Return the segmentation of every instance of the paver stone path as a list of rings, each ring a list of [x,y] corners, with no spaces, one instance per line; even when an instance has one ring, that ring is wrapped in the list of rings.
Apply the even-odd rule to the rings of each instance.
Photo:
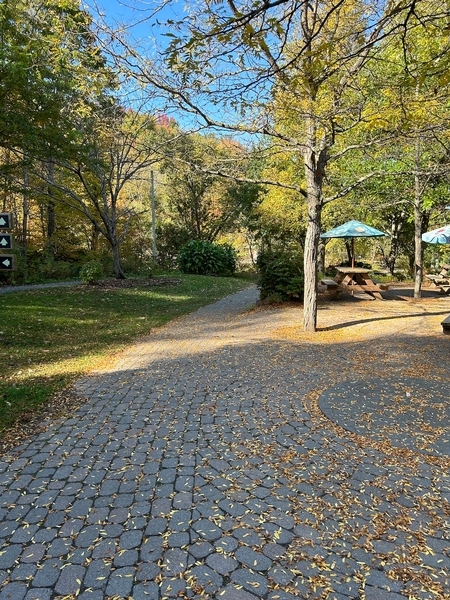
[[[95,373],[78,382],[75,390],[87,400],[74,414],[47,425],[45,430],[0,458],[0,600],[113,599],[216,598],[226,600],[293,600],[297,598],[388,600],[450,598],[450,475],[448,454],[438,449],[448,438],[449,359],[450,336],[442,336],[438,323],[450,306],[438,296],[421,303],[391,300],[376,303],[354,299],[322,303],[319,313],[320,332],[306,335],[301,332],[301,306],[247,310],[257,300],[257,289],[249,288],[154,331],[121,355],[108,371]],[[421,446],[411,420],[418,416],[395,401],[395,379],[422,391],[419,420],[428,448]],[[426,398],[438,398],[439,415],[426,418]],[[410,434],[394,440],[391,429],[401,427],[402,419]]]

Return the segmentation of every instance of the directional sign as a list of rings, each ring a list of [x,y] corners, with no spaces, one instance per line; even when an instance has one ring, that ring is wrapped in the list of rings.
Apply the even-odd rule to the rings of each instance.
[[[13,226],[13,217],[12,213],[0,213],[0,229],[11,229]]]
[[[0,233],[0,249],[11,249],[12,247],[13,238],[12,234],[6,233]]]
[[[15,259],[14,255],[0,255],[0,270],[7,271],[11,271],[15,270]]]

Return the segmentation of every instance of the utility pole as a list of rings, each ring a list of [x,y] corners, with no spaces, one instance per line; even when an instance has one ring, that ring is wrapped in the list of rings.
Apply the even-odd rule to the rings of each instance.
[[[151,169],[151,200],[152,222],[152,259],[155,264],[157,259],[156,236],[156,227],[155,208],[155,204],[154,181],[154,173]]]

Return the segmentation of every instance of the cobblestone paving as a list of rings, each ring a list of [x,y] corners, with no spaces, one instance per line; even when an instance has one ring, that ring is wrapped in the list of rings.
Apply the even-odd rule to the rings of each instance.
[[[349,381],[361,382],[370,369],[371,380],[386,377],[424,378],[443,383],[439,409],[447,413],[450,337],[442,335],[437,323],[448,305],[438,299],[433,313],[403,302],[402,314],[409,311],[411,319],[398,318],[399,303],[353,303],[352,318],[365,322],[366,333],[377,318],[375,305],[391,312],[387,336],[375,328],[351,343],[345,335],[328,339],[339,320],[339,302],[326,304],[319,312],[330,330],[317,334],[317,341],[291,334],[301,317],[300,308],[245,311],[257,298],[252,287],[161,328],[120,356],[108,372],[99,372],[78,382],[76,388],[88,400],[72,417],[49,424],[46,430],[0,459],[0,600],[117,599],[216,598],[226,600],[291,600],[298,598],[389,600],[450,598],[450,477],[448,457],[418,452],[407,440],[395,447],[377,436],[358,435],[358,421],[365,418],[360,406],[348,432],[335,405],[326,418],[317,407],[331,388]],[[440,437],[449,431],[439,419]]]

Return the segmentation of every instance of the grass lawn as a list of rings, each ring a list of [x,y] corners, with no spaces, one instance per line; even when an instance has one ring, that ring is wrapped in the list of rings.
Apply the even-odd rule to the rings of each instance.
[[[1,315],[0,332],[1,363],[2,367],[0,382],[0,436],[40,409],[58,392],[80,376],[104,364],[110,356],[140,336],[171,320],[248,286],[249,281],[244,279],[184,275],[178,274],[172,275],[181,283],[155,287],[114,288],[106,289],[82,285],[70,288],[65,287],[0,294]]]

